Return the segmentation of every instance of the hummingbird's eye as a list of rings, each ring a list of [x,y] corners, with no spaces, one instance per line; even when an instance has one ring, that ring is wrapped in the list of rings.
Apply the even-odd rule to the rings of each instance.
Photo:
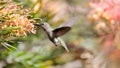
[[[49,25],[46,23],[42,23],[42,25]]]

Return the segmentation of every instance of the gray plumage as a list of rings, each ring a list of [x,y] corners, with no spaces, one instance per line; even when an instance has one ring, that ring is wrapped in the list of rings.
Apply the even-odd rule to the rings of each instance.
[[[64,47],[66,50],[66,51],[70,52],[69,51],[65,43],[60,37],[61,36],[65,34],[66,33],[71,30],[71,26],[76,22],[77,18],[78,17],[73,17],[73,18],[59,26],[58,28],[54,29],[47,23],[45,22],[41,24],[34,24],[37,26],[43,27],[42,28],[46,33],[51,42],[53,42],[56,46],[60,46],[59,45]]]

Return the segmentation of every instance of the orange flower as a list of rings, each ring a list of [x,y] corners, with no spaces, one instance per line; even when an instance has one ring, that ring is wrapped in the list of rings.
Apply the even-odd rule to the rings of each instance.
[[[26,36],[27,35],[26,32],[30,32],[35,33],[34,26],[31,22],[30,24],[30,22],[26,17],[18,15],[19,14],[14,14],[14,18],[10,20],[10,21],[5,23],[3,26],[3,28],[9,27],[17,27],[21,28],[17,30],[13,30],[12,33],[16,33],[16,36]],[[7,27],[5,27],[5,26],[6,26]]]
[[[7,2],[6,1],[5,7],[1,9],[0,10],[0,17],[1,15],[0,19],[0,23],[1,21],[0,26],[0,30],[3,31],[1,30],[7,31],[9,32],[7,33],[5,32],[7,36],[18,36],[16,37],[21,36],[26,36],[27,34],[27,32],[35,33],[37,31],[35,31],[33,23],[30,23],[30,21],[27,17],[29,14],[31,12],[26,9],[24,9],[19,5],[17,5],[11,1]],[[0,6],[4,6],[2,5],[0,5]],[[10,28],[10,32],[9,30]],[[8,27],[8,30],[7,29]]]

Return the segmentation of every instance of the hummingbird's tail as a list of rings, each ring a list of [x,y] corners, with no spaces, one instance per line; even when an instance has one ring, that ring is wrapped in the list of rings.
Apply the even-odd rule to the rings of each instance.
[[[66,45],[63,45],[63,46],[68,53],[69,51],[69,50]]]
[[[63,44],[61,44],[65,49],[68,53],[69,51],[69,50],[66,45],[64,41],[62,39],[61,42]]]

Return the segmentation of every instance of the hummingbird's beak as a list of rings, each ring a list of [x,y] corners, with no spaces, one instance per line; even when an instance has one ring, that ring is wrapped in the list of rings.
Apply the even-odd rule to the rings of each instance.
[[[43,24],[40,23],[35,23],[34,25],[38,27],[43,27],[41,25]]]
[[[39,23],[34,23],[35,26],[41,26],[41,24]]]

